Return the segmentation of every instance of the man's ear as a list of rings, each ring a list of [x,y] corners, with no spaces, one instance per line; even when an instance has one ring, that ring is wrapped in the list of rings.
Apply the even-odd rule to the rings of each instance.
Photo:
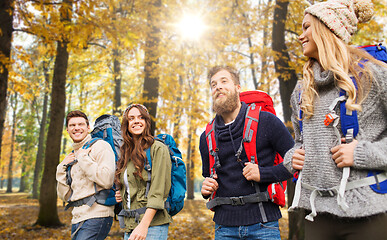
[[[236,86],[237,88],[237,92],[240,93],[241,93],[241,87],[238,83]]]

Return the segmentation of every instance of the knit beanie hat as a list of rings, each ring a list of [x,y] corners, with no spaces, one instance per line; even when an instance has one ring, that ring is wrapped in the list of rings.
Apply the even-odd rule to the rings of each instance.
[[[351,37],[356,31],[358,22],[366,22],[371,19],[373,13],[373,5],[371,0],[328,0],[328,1],[315,4],[309,7],[305,10],[305,14],[308,13],[316,17],[321,21],[334,33],[341,39],[345,42],[348,43]]]

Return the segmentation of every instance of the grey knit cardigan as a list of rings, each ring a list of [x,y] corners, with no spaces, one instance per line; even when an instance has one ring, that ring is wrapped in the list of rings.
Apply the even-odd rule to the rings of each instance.
[[[333,127],[324,125],[325,116],[329,111],[329,106],[339,95],[339,90],[334,83],[333,73],[329,71],[322,72],[320,65],[316,62],[313,66],[315,81],[319,97],[315,98],[314,111],[314,116],[309,119],[303,121],[303,143],[301,143],[301,136],[298,116],[300,108],[299,103],[300,81],[296,86],[291,97],[292,113],[292,122],[294,126],[296,145],[287,152],[284,159],[284,166],[291,172],[295,171],[292,167],[292,156],[295,150],[303,145],[305,152],[305,158],[302,181],[315,187],[326,189],[339,185],[342,175],[342,169],[337,167],[332,158],[330,149],[338,144]],[[370,169],[387,171],[387,68],[371,63],[367,63],[370,67],[374,77],[370,91],[362,104],[362,111],[358,112],[359,132],[356,138],[358,142],[354,152],[354,162],[348,182],[366,177]],[[367,186],[345,191],[345,199],[349,207],[347,211],[342,210],[338,205],[336,197],[323,197],[317,196],[314,203],[318,214],[325,212],[341,217],[350,217],[355,218],[369,216],[380,213],[387,212],[387,194],[377,194]],[[311,210],[310,200],[311,190],[301,188],[300,201],[298,207],[304,209]],[[340,108],[335,110],[340,116]],[[338,127],[341,133],[339,122]]]

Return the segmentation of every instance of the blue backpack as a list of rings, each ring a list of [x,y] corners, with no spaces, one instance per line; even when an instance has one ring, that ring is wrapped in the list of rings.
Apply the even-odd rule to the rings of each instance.
[[[107,142],[111,146],[113,151],[115,155],[115,162],[117,163],[119,156],[120,151],[119,150],[122,144],[123,140],[121,134],[121,125],[119,120],[117,116],[105,114],[97,118],[95,122],[93,131],[91,133],[92,139],[83,145],[82,149],[86,149],[90,147],[99,140],[103,140]],[[76,207],[81,206],[86,204],[90,206],[95,202],[102,205],[111,206],[116,205],[119,209],[120,204],[116,202],[115,195],[116,188],[114,183],[112,189],[106,189],[98,191],[95,183],[94,182],[95,193],[94,195],[75,201],[70,202],[66,205],[65,210],[71,207]],[[76,161],[67,167],[66,173],[67,183],[71,186],[72,179],[71,178],[71,167]],[[120,210],[115,208],[115,212]]]
[[[357,114],[357,111],[352,111],[347,113],[345,105],[346,101],[345,100],[340,102],[340,115],[341,129],[344,136],[350,135],[350,138],[355,138],[358,133],[359,129]],[[372,45],[362,46],[358,48],[363,49],[376,59],[387,63],[387,53],[386,48],[380,44],[376,45]],[[387,180],[379,181],[378,175],[384,172],[380,171],[376,171],[370,170],[367,177],[373,176],[376,183],[369,185],[373,191],[378,193],[383,194],[387,193]],[[300,119],[299,123],[301,132],[302,132],[302,112],[300,109],[299,115]],[[294,174],[293,182],[297,181],[298,177],[298,171]],[[345,96],[347,93],[343,90],[340,91],[340,96]],[[351,77],[355,85],[356,86],[355,78]],[[299,97],[301,101],[301,92]]]
[[[186,169],[185,164],[182,159],[182,155],[179,149],[177,148],[176,143],[172,136],[167,134],[160,134],[155,137],[156,140],[160,141],[165,144],[168,148],[170,153],[170,157],[172,162],[171,177],[171,188],[167,199],[165,205],[165,207],[170,215],[170,216],[174,216],[181,211],[184,205],[184,201],[186,190]],[[148,179],[151,179],[151,169],[152,165],[150,147],[146,151],[147,160],[145,167],[148,173]],[[150,187],[150,181],[147,181],[146,196]]]
[[[355,138],[358,133],[359,129],[357,114],[357,111],[352,111],[352,114],[346,114],[346,110],[345,105],[346,101],[342,101],[340,104],[340,110],[341,128],[345,137],[349,131],[353,132],[353,138]],[[376,45],[370,45],[358,47],[368,52],[372,56],[376,59],[387,63],[387,53],[386,48],[380,44]],[[378,193],[383,194],[387,193],[387,180],[380,182],[378,180],[378,174],[382,173],[382,171],[374,171],[370,170],[367,177],[374,176],[377,183],[370,185],[372,190]],[[340,96],[345,96],[346,92],[343,90],[340,91]],[[356,87],[356,81],[352,76],[352,80]]]

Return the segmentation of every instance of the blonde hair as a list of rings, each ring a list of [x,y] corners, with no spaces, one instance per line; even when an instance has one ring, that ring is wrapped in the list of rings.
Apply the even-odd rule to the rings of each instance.
[[[386,65],[375,59],[365,51],[349,46],[332,32],[318,19],[311,15],[312,37],[317,46],[319,61],[323,69],[333,72],[334,80],[336,86],[346,91],[348,98],[346,102],[346,108],[350,110],[355,110],[362,111],[361,104],[365,97],[367,92],[370,88],[373,76],[371,71],[365,64],[361,64],[360,61],[367,60],[380,65]],[[318,96],[314,79],[314,75],[312,67],[317,59],[310,58],[305,64],[303,69],[302,96],[301,109],[304,113],[304,117],[308,119],[314,115],[314,101]],[[351,75],[355,78],[357,89],[351,79]]]

